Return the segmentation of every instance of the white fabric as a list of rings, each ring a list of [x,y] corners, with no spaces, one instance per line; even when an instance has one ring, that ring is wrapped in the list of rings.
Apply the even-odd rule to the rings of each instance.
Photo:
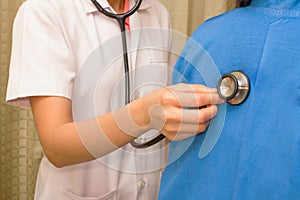
[[[99,13],[90,0],[27,0],[21,7],[15,19],[13,34],[13,45],[7,96],[7,102],[14,105],[29,106],[28,97],[48,95],[65,97],[79,102],[74,99],[73,88],[80,71],[92,53],[102,44],[109,44],[109,39],[119,34],[120,30],[118,23],[113,19],[108,18]],[[163,151],[157,152],[157,146],[142,150],[136,149],[129,145],[98,160],[58,169],[54,167],[44,156],[41,163],[37,182],[35,200],[84,199],[94,200],[107,199],[142,199],[149,200],[156,199],[158,191],[161,171],[160,167],[164,161]],[[170,29],[169,17],[166,9],[155,0],[143,0],[141,7],[130,19],[131,30],[129,44],[129,49],[133,50],[146,43],[152,43],[153,38],[143,39],[140,35],[142,31],[138,31],[141,27]],[[123,95],[118,95],[116,88],[123,74],[123,61],[116,59],[112,66],[101,68],[103,76],[96,93],[101,101],[95,109],[97,114],[106,113],[124,104]],[[167,66],[168,58],[166,53],[142,50],[130,52],[131,71],[135,65],[146,67],[150,64],[157,63],[161,66]],[[143,85],[140,71],[133,72],[133,82],[143,87],[133,85],[134,97],[144,95],[157,86]],[[166,84],[166,74],[164,70],[155,70],[159,73],[153,75],[154,79],[158,79],[159,84]],[[109,10],[111,9],[105,0],[98,1]],[[116,48],[121,50],[121,46],[101,49],[105,52]],[[149,80],[152,74],[147,72],[146,76]],[[84,94],[79,94],[79,98],[84,98]],[[161,39],[155,36],[156,42]],[[135,3],[131,1],[131,6]]]

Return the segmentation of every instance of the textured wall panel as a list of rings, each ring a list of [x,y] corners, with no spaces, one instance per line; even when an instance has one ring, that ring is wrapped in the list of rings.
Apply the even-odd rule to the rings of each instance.
[[[41,149],[37,138],[32,115],[30,109],[12,107],[5,104],[5,100],[10,58],[11,44],[11,31],[14,17],[18,8],[22,2],[21,0],[1,0],[0,3],[0,200],[28,200],[33,199],[33,196],[37,171],[41,155]]]

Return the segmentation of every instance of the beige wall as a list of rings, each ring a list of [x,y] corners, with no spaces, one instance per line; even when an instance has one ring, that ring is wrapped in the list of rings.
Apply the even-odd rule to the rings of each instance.
[[[224,12],[230,9],[234,8],[235,5],[234,0],[159,0],[169,9],[173,25],[173,29],[182,33],[189,35],[191,35],[194,30],[205,20],[210,17],[215,16]]]
[[[11,45],[11,32],[13,19],[18,8],[24,0],[1,0],[0,3],[0,89],[0,176],[0,200],[7,200],[14,199],[18,200],[33,199],[33,195],[38,165],[42,154],[35,130],[34,123],[30,109],[12,107],[5,104],[5,99],[8,74]],[[204,19],[216,15],[225,11],[233,6],[232,0],[160,0],[169,9],[173,24],[174,29],[184,34],[189,35],[194,31],[196,27],[202,23]]]

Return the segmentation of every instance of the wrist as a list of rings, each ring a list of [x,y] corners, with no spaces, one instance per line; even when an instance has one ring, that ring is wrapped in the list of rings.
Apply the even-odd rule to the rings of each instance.
[[[149,126],[151,121],[149,113],[149,108],[148,104],[149,104],[146,99],[147,98],[140,98],[129,104],[128,105],[128,109],[133,123],[137,126],[141,128],[142,130],[147,131],[150,129]]]
[[[139,99],[132,102],[127,105],[120,108],[119,109],[112,112],[113,117],[115,122],[121,131],[127,135],[130,136],[134,138],[138,137],[147,131],[150,130],[149,126],[150,122],[150,118],[148,114],[147,107],[142,100]]]

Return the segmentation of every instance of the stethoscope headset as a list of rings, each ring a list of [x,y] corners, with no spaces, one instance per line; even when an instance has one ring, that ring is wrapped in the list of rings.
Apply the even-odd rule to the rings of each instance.
[[[224,75],[219,79],[217,89],[219,96],[223,99],[228,103],[232,105],[238,105],[242,103],[247,99],[250,88],[249,80],[247,76],[243,72],[239,71],[235,71]],[[137,0],[134,6],[130,10],[126,12],[121,14],[117,14],[106,11],[96,0],[91,0],[98,10],[100,12],[106,16],[115,19],[119,24],[121,32],[122,37],[123,57],[124,62],[125,84],[125,104],[130,103],[130,83],[129,66],[127,50],[126,31],[126,27],[125,22],[127,18],[136,12],[139,8],[143,0]],[[138,143],[134,141],[134,140],[130,142],[133,147],[138,148],[146,148],[158,143],[166,137],[162,134],[159,135],[152,139],[143,143]]]

